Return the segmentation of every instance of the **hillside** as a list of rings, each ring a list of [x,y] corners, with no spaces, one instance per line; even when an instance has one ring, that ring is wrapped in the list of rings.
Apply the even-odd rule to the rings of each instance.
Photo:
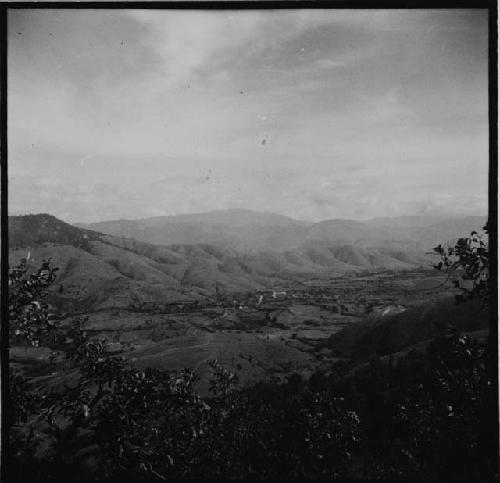
[[[489,310],[481,300],[473,300],[457,305],[453,298],[448,298],[413,308],[401,313],[384,317],[375,316],[346,328],[331,336],[328,342],[328,346],[332,351],[332,355],[355,360],[359,362],[401,351],[405,348],[431,339],[439,335],[442,327],[453,326],[464,332],[486,330],[489,326]]]
[[[9,248],[15,248],[25,246],[36,245],[47,242],[66,244],[74,246],[82,246],[87,242],[93,240],[98,240],[102,238],[102,234],[95,231],[76,227],[64,222],[49,214],[35,214],[37,215],[13,216],[9,216],[8,220]]]
[[[79,310],[99,310],[145,303],[153,304],[209,298],[218,290],[229,292],[244,292],[277,286],[284,281],[320,273],[335,275],[352,272],[386,269],[406,269],[429,264],[425,256],[417,252],[396,250],[389,248],[367,248],[313,241],[308,242],[297,248],[280,253],[272,252],[243,253],[231,248],[204,243],[192,244],[155,245],[128,238],[107,235],[94,231],[74,227],[48,215],[31,215],[24,217],[10,217],[9,222],[12,240],[10,262],[14,264],[29,255],[29,262],[34,267],[43,259],[51,258],[60,269],[58,276],[59,288],[52,293],[68,308]]]

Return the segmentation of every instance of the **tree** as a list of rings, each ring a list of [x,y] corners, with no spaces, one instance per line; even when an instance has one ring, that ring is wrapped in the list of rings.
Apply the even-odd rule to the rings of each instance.
[[[488,225],[483,228],[485,232],[482,236],[473,230],[468,238],[459,238],[456,243],[455,247],[443,247],[441,244],[434,248],[435,252],[440,255],[440,260],[435,266],[435,268],[448,274],[453,280],[455,287],[462,289],[462,294],[456,297],[458,302],[471,298],[482,297],[486,299],[489,295],[489,282],[490,278],[489,267],[490,256],[487,241]]]

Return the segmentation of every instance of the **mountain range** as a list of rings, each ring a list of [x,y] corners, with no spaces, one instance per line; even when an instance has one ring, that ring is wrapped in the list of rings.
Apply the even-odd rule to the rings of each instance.
[[[75,227],[47,214],[9,217],[10,265],[26,257],[35,268],[42,259],[51,258],[55,266],[59,267],[57,289],[52,292],[66,308],[78,311],[99,310],[134,305],[198,300],[213,296],[215,291],[240,292],[274,287],[292,280],[299,282],[310,277],[334,276],[352,272],[386,269],[399,270],[431,265],[430,255],[424,253],[437,243],[468,234],[471,229],[480,229],[484,224],[485,218],[447,220],[425,226],[392,226],[388,229],[378,222],[364,223],[345,220],[332,220],[315,223],[306,223],[279,215],[238,210],[130,221],[113,221]]]
[[[165,245],[205,243],[246,252],[273,251],[280,252],[296,248],[311,242],[323,241],[352,244],[358,247],[385,247],[425,251],[440,243],[462,236],[468,235],[473,229],[479,231],[485,225],[486,217],[474,216],[455,218],[448,218],[433,216],[406,216],[394,218],[375,218],[366,222],[338,219],[308,222],[270,213],[261,213],[239,209],[173,216],[157,217],[138,220],[116,220],[87,224],[76,224],[81,228],[93,230],[115,236],[131,238],[148,243]]]

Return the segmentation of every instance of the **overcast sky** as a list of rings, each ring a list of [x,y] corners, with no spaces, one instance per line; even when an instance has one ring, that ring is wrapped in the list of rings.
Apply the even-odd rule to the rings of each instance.
[[[8,76],[9,205],[10,214],[47,212],[73,223],[122,218],[133,218],[235,208],[274,212],[309,220],[333,218],[363,219],[406,214],[485,214],[487,207],[488,154],[487,55],[487,12],[479,10],[416,10],[400,11],[326,10],[250,11],[94,10],[21,10],[9,12]]]

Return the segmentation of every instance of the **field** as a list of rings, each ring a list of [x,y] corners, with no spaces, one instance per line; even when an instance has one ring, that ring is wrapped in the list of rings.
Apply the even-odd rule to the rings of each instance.
[[[240,384],[245,385],[264,380],[282,380],[294,373],[306,377],[340,359],[327,344],[331,336],[362,321],[383,319],[401,314],[413,307],[429,303],[452,293],[441,274],[427,270],[414,270],[403,272],[382,271],[377,273],[329,278],[321,278],[280,284],[273,289],[250,292],[216,294],[211,301],[166,304],[163,309],[132,311],[119,308],[79,314],[85,320],[84,327],[90,338],[96,340],[105,338],[112,353],[120,355],[138,368],[152,367],[168,370],[187,368],[195,370],[200,376],[199,389],[202,394],[207,394],[208,360],[215,359],[238,374]],[[67,363],[46,349],[13,346],[11,350],[12,366],[48,385],[57,385],[69,377]],[[73,317],[68,317],[61,322],[68,325]]]

